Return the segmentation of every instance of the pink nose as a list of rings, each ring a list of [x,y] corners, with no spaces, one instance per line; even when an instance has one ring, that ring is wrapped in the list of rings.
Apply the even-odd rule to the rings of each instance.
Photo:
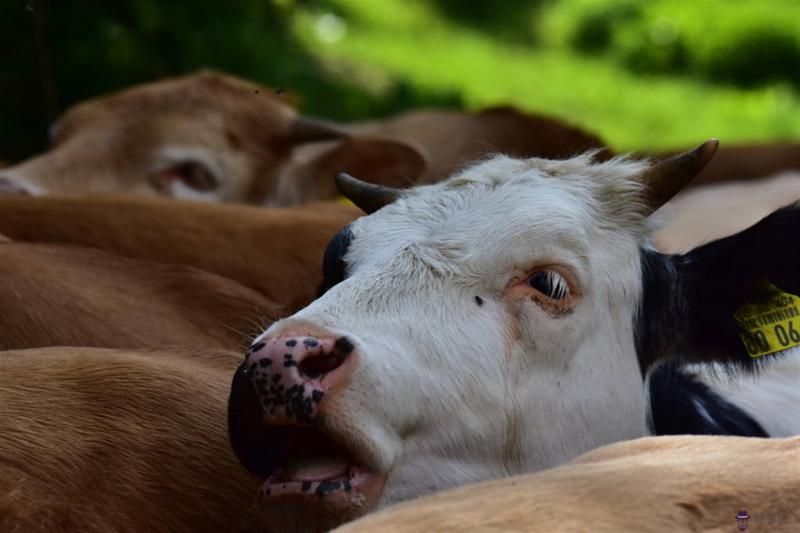
[[[318,413],[318,405],[331,387],[345,378],[353,364],[347,364],[355,345],[346,337],[316,337],[305,335],[284,335],[270,338],[251,346],[245,361],[245,368],[258,397],[265,415],[279,419],[284,418],[304,423],[312,421]]]

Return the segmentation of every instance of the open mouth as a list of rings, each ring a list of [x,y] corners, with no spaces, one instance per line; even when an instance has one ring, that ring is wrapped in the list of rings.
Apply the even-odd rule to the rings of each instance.
[[[259,375],[243,364],[234,376],[228,408],[228,421],[231,446],[240,463],[249,471],[264,480],[256,496],[263,501],[281,498],[279,508],[285,510],[288,497],[302,508],[308,505],[347,512],[367,509],[375,504],[382,493],[387,477],[375,464],[371,446],[352,432],[351,423],[346,433],[340,432],[327,423],[327,416],[322,412],[320,398],[315,399],[315,388],[292,385],[282,391],[269,389],[270,396],[259,395],[251,380],[269,379],[271,387],[280,388],[281,382],[271,383],[274,379]],[[276,508],[270,504],[264,508]]]
[[[266,479],[259,492],[260,498],[268,498],[286,494],[315,496],[320,497],[337,494],[347,497],[360,498],[374,476],[372,471],[356,459],[355,455],[337,442],[332,437],[320,430],[305,426],[285,425],[271,426],[261,427],[259,438],[262,442],[269,443],[269,461],[256,473]]]

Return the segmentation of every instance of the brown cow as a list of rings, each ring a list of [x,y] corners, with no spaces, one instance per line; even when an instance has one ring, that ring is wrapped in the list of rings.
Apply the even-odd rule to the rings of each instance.
[[[67,245],[39,244],[5,242],[0,247],[0,350],[63,345],[132,348],[178,345],[244,350],[250,337],[266,321],[276,319],[275,306],[260,294],[233,281],[188,267],[124,258],[99,250]]]
[[[251,501],[260,483],[236,463],[227,445],[225,410],[229,376],[242,357],[232,352],[190,349],[139,351],[86,348],[53,348],[0,352],[0,488],[0,530],[37,533],[77,531],[168,532],[271,531]],[[657,437],[619,443],[591,451],[567,465],[531,475],[471,485],[389,508],[345,527],[341,531],[443,531],[495,529],[514,531],[724,531],[733,528],[739,510],[749,510],[754,520],[769,520],[770,531],[795,531],[800,520],[800,438],[772,439],[717,437]]]
[[[89,192],[109,192],[168,196],[215,201],[247,202],[277,206],[336,197],[331,177],[341,170],[375,183],[395,186],[441,179],[464,165],[495,151],[512,155],[562,158],[604,145],[598,137],[556,120],[522,112],[509,107],[497,107],[474,112],[432,110],[414,111],[385,120],[355,124],[350,128],[300,117],[282,97],[257,84],[218,73],[207,72],[159,81],[80,103],[69,110],[52,128],[53,147],[43,154],[0,172],[0,192],[23,192],[49,194],[83,194]]]
[[[24,533],[108,532],[193,533],[235,531],[261,482],[237,464],[228,444],[225,415],[230,376],[241,359],[241,354],[210,350],[133,351],[64,347],[0,352],[0,531]]]
[[[267,200],[282,204],[276,193],[292,196],[301,185],[293,186],[293,176],[300,173],[306,180],[312,171],[316,181],[330,181],[337,171],[365,172],[366,179],[392,179],[395,172],[414,179],[424,170],[425,162],[417,150],[406,143],[384,139],[356,139],[340,142],[330,149],[318,152],[319,159],[294,161],[294,149],[316,141],[345,138],[349,133],[342,127],[301,117],[279,96],[262,86],[219,73],[205,71],[197,74],[163,80],[83,102],[70,109],[51,129],[52,148],[46,152],[0,172],[0,192],[20,192],[58,194],[82,194],[90,192],[111,192],[144,195],[162,195],[211,201],[262,203]],[[363,163],[365,158],[379,166]],[[325,163],[340,165],[332,169]]]
[[[517,157],[538,157],[550,159],[563,159],[593,149],[604,149],[605,144],[599,137],[556,119],[523,112],[508,106],[498,106],[475,112],[464,112],[437,110],[411,111],[389,119],[362,123],[353,128],[354,132],[401,139],[415,143],[426,150],[429,161],[428,169],[419,181],[427,183],[438,181],[447,177],[467,165],[497,152]],[[602,159],[611,153],[605,149],[599,155]],[[393,186],[409,185],[405,183],[386,183]]]
[[[367,181],[393,187],[406,187],[420,183],[432,183],[443,179],[463,167],[497,152],[520,157],[541,157],[561,159],[593,149],[601,149],[597,159],[607,159],[611,153],[597,136],[555,119],[523,112],[508,106],[499,106],[472,112],[437,110],[421,110],[404,113],[388,119],[357,123],[350,126],[353,133],[364,137],[365,141],[354,138],[349,143],[368,142],[374,144],[379,141],[372,139],[396,139],[417,152],[423,160],[415,162],[411,154],[395,149],[393,154],[387,149],[375,151],[370,158],[367,149],[359,151],[359,158],[347,157],[350,151],[339,154],[336,149],[343,142],[331,141],[304,145],[296,150],[296,165],[290,181],[278,189],[269,203],[273,205],[285,205],[319,199],[333,198],[336,194],[335,183],[316,167],[358,170],[353,175],[365,176]],[[387,160],[390,164],[391,172],[375,173]]]
[[[259,292],[278,305],[278,312],[288,312],[308,303],[321,280],[322,254],[330,238],[362,212],[353,206],[332,203],[277,209],[129,197],[53,198],[2,196],[0,200],[0,232],[15,240],[76,244],[100,248],[127,257],[191,266],[235,280]]]
[[[192,75],[162,80],[74,105],[52,128],[53,147],[43,154],[0,172],[0,192],[23,192],[57,194],[82,194],[88,192],[110,192],[173,196],[194,199],[287,205],[308,200],[331,198],[335,194],[329,177],[342,170],[376,183],[393,185],[436,181],[491,152],[500,152],[520,157],[562,158],[605,145],[598,137],[557,120],[525,113],[507,106],[469,112],[427,110],[413,111],[385,120],[360,123],[349,128],[298,116],[286,99],[259,85],[215,72],[205,71]],[[756,178],[787,169],[800,169],[800,144],[794,143],[724,147],[700,177],[698,183]],[[348,138],[352,132],[366,137]]]
[[[340,533],[385,532],[412,532],[513,531],[579,533],[590,531],[612,532],[737,532],[737,520],[741,521],[740,532],[751,526],[751,531],[792,532],[800,530],[800,437],[781,439],[681,436],[645,438],[606,446],[590,452],[563,466],[535,474],[470,485],[397,505],[337,529]]]
[[[694,182],[693,186],[730,182],[752,180],[790,170],[800,171],[800,143],[778,142],[769,144],[737,145],[722,145],[713,159],[700,173]],[[681,151],[671,152],[665,155],[673,155]]]
[[[684,253],[702,244],[734,234],[749,227],[779,208],[800,200],[800,173],[791,171],[757,180],[711,184],[686,190],[680,193],[657,212],[655,217],[663,226],[653,234],[652,241],[657,248],[666,253]]]

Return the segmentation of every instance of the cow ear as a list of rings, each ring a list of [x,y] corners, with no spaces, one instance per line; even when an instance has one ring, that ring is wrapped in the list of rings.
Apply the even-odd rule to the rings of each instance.
[[[683,255],[663,255],[652,250],[642,251],[643,294],[636,324],[637,348],[643,372],[660,359],[679,359],[698,362],[720,361],[737,363],[745,367],[752,366],[761,356],[782,351],[800,343],[800,276],[800,249],[796,237],[800,229],[800,208],[795,205],[777,211],[742,232],[701,246]],[[752,336],[762,329],[768,340],[768,350],[759,350],[758,343],[752,344]],[[744,320],[744,316],[754,317],[752,321]],[[780,325],[783,331],[775,329]]]
[[[341,143],[318,159],[314,164],[314,171],[318,178],[333,183],[333,177],[342,172],[356,176],[365,181],[375,184],[389,187],[402,188],[418,183],[428,167],[427,159],[422,148],[410,142],[393,139],[369,138],[352,138]]]
[[[340,195],[335,184],[334,177],[343,172],[355,176],[364,181],[379,185],[398,188],[407,187],[416,183],[423,177],[428,167],[427,159],[422,148],[407,141],[371,137],[369,138],[351,138],[337,143],[304,147],[295,154],[293,164],[287,171],[282,179],[283,184],[279,194],[278,203],[293,203],[321,199],[333,199]]]

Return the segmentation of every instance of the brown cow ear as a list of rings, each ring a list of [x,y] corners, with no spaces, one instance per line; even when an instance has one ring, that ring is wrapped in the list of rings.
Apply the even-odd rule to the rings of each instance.
[[[346,173],[355,176],[364,181],[378,185],[397,188],[404,188],[417,183],[423,176],[428,166],[427,160],[423,153],[423,149],[409,142],[392,139],[370,138],[351,138],[340,143],[331,149],[326,151],[310,163],[310,181],[325,192],[324,197],[334,197],[338,194],[333,179],[340,173]]]
[[[336,186],[335,177],[341,173],[347,173],[371,184],[397,188],[404,188],[419,182],[429,166],[423,150],[410,142],[376,137],[351,138],[338,142],[311,143],[296,147],[289,164],[282,173],[279,186],[270,201],[271,205],[286,205],[311,201],[333,199],[341,195]]]
[[[404,188],[416,184],[427,170],[428,164],[422,148],[414,145],[410,142],[393,139],[369,138],[352,138],[342,143],[329,153],[327,157],[317,165],[317,169],[323,179],[332,180],[338,174],[343,172],[356,176],[361,180],[388,187]]]

